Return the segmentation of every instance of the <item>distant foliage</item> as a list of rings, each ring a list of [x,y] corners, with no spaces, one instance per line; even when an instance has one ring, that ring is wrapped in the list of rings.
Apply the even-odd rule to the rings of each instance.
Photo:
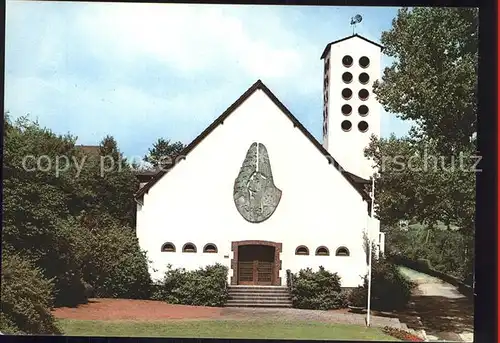
[[[391,227],[386,229],[386,252],[389,257],[393,256],[402,257],[415,261],[422,259],[427,259],[431,267],[436,270],[462,280],[466,283],[472,284],[472,260],[467,258],[474,253],[468,249],[474,248],[469,241],[470,237],[465,236],[457,231],[434,229],[428,229],[422,226],[418,227],[412,226],[406,231],[402,231],[398,228]]]
[[[326,310],[342,308],[347,306],[347,294],[341,291],[340,278],[336,273],[332,273],[326,270],[321,266],[318,271],[314,271],[310,268],[304,269],[295,274],[291,274],[292,279],[291,288],[292,303],[294,308]]]
[[[18,255],[12,255],[3,251],[2,258],[1,291],[1,312],[0,331],[5,334],[58,334],[60,332],[51,313],[51,308],[53,304],[53,291],[54,285],[52,281],[46,279],[40,269],[35,267],[28,261],[24,258]]]
[[[153,299],[165,301],[171,304],[196,305],[199,306],[222,306],[227,302],[228,296],[227,284],[228,270],[226,266],[219,264],[214,265],[192,271],[188,271],[184,268],[174,269],[169,265],[163,280],[157,285]]]
[[[185,145],[179,141],[175,142],[161,138],[159,138],[153,145],[153,147],[148,150],[148,154],[144,156],[143,160],[151,164],[155,168],[163,168],[168,169],[174,165],[176,161],[175,160],[181,152],[185,147]]]

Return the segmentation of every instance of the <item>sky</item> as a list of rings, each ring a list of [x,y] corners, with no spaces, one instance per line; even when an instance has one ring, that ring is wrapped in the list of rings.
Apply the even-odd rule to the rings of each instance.
[[[25,114],[59,134],[70,133],[78,138],[77,144],[96,145],[108,134],[114,137],[125,156],[143,156],[159,137],[188,144],[257,80],[261,79],[280,100],[318,140],[322,142],[322,78],[323,66],[320,56],[327,43],[353,34],[349,19],[356,14],[363,15],[363,22],[357,26],[357,33],[378,42],[383,31],[389,30],[398,8],[382,7],[246,6],[226,5],[40,2],[7,0],[6,14],[5,89],[5,108],[14,119]],[[393,114],[383,112],[381,135],[406,135],[411,124],[400,120]],[[383,68],[391,62],[385,55],[382,61]]]

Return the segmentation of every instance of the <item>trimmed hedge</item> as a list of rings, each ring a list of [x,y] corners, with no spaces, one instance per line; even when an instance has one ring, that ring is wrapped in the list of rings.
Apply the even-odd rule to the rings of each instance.
[[[51,313],[51,308],[53,304],[53,297],[54,285],[52,280],[47,280],[40,269],[35,267],[27,260],[17,255],[11,255],[4,252],[2,258],[1,289],[1,310],[0,327],[2,332],[6,334],[60,334],[60,329],[56,326],[54,317]]]
[[[340,278],[336,273],[332,273],[324,269],[321,265],[318,271],[313,271],[311,268],[303,269],[296,274],[288,273],[291,278],[288,282],[290,289],[293,307],[303,309],[313,309],[324,310],[337,309],[347,307],[348,303],[347,299],[348,297],[347,292],[341,290],[340,282]]]
[[[191,271],[188,271],[184,268],[173,269],[169,264],[163,280],[154,286],[154,293],[152,297],[155,300],[161,300],[173,304],[177,304],[203,306],[213,306],[215,307],[222,306],[227,302],[228,296],[227,278],[228,276],[228,268],[220,263]]]

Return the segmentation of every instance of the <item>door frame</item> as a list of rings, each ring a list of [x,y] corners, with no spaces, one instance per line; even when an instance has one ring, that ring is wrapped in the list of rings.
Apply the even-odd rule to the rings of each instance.
[[[242,241],[237,241],[231,242],[231,250],[233,253],[233,259],[231,259],[231,269],[233,270],[233,274],[231,277],[231,285],[238,285],[238,272],[239,246],[252,245],[270,246],[275,248],[274,253],[274,261],[272,281],[272,285],[277,286],[281,286],[281,277],[279,277],[279,273],[282,264],[280,258],[280,254],[282,250],[282,243],[274,242],[270,241],[252,240],[244,240]]]

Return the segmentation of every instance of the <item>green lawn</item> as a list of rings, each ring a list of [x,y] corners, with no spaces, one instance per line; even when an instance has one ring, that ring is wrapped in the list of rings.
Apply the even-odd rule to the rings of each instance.
[[[379,328],[367,328],[363,326],[325,323],[319,322],[298,321],[292,322],[288,321],[238,320],[199,320],[142,321],[99,321],[62,319],[58,321],[65,335],[80,336],[111,336],[166,337],[218,338],[281,339],[316,339],[339,340],[384,340],[397,341],[396,339],[383,333]]]

